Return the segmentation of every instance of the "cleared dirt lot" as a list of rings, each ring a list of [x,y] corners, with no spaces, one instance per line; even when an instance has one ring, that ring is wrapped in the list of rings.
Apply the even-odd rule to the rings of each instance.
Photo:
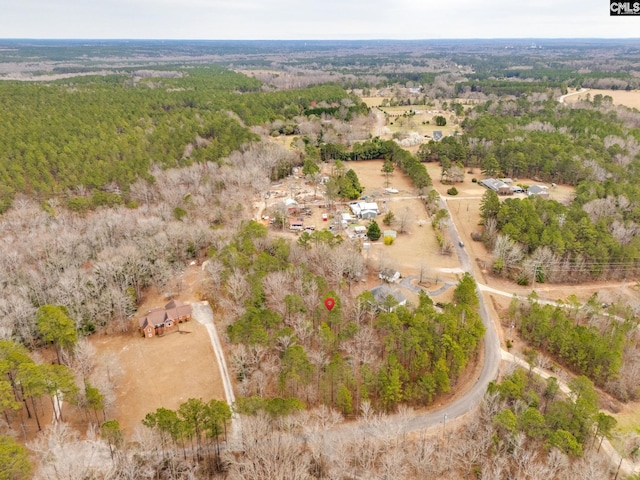
[[[344,165],[355,170],[364,189],[362,195],[378,203],[382,213],[376,219],[382,229],[398,229],[398,224],[391,227],[384,226],[382,220],[386,211],[393,211],[397,219],[406,217],[407,234],[399,234],[393,245],[385,246],[382,241],[372,242],[369,250],[362,251],[373,273],[384,267],[395,268],[405,277],[423,275],[427,289],[433,292],[445,282],[455,282],[459,276],[459,264],[456,255],[444,255],[440,253],[430,221],[413,185],[403,173],[397,170],[390,176],[389,186],[397,189],[399,193],[391,194],[385,192],[386,176],[381,172],[382,160],[369,161],[348,162]],[[471,241],[471,233],[481,231],[479,205],[485,191],[484,187],[472,182],[472,178],[483,178],[478,169],[466,174],[464,182],[455,185],[459,193],[456,197],[447,195],[446,190],[452,186],[440,183],[441,166],[437,163],[425,163],[426,167],[433,181],[434,187],[446,200],[466,249],[473,261],[478,281],[497,289],[524,295],[531,293],[531,287],[519,286],[507,280],[492,276],[485,266],[491,265],[491,256],[482,243]],[[536,285],[536,291],[541,298],[552,300],[565,298],[574,293],[584,300],[598,290],[601,300],[610,302],[634,297],[629,285],[595,282],[582,285]],[[303,217],[305,226],[311,225],[318,229],[328,228],[333,216],[341,212],[349,212],[348,205],[336,205],[332,213],[326,205],[321,207],[309,203],[312,215]],[[293,191],[312,193],[313,187],[304,183],[304,179],[292,177],[271,190],[283,199]],[[570,202],[575,190],[570,186],[548,184],[551,199],[564,203]],[[510,296],[490,295],[498,309],[507,308]],[[440,296],[433,298],[437,301],[447,301],[451,292],[450,288]],[[528,185],[541,184],[530,179],[518,179],[518,183]],[[329,222],[323,222],[321,218],[322,213],[329,213]],[[285,230],[285,234],[293,239],[297,237],[295,233]],[[318,188],[318,199],[322,198],[323,187]],[[524,198],[523,193],[512,197],[499,198]],[[369,221],[360,221],[360,225],[367,225]],[[325,166],[327,175],[330,167]]]
[[[376,220],[382,230],[399,228],[399,224],[403,219],[408,233],[399,234],[392,245],[385,246],[381,240],[372,243],[370,251],[366,254],[374,267],[384,267],[395,268],[404,276],[419,275],[421,270],[432,281],[455,280],[456,274],[449,272],[459,266],[455,256],[441,254],[425,208],[409,178],[397,169],[390,177],[390,187],[397,189],[398,193],[393,194],[385,193],[386,176],[381,172],[383,162],[379,160],[349,162],[348,167],[354,170],[365,189],[363,195],[378,203],[381,213]],[[393,211],[397,223],[389,227],[384,226],[382,220],[387,211]]]
[[[190,398],[215,399],[224,400],[224,392],[215,357],[206,328],[195,320],[180,324],[180,333],[146,339],[136,333],[132,322],[132,332],[126,334],[97,336],[90,338],[96,350],[96,362],[103,368],[107,368],[107,373],[115,387],[115,409],[111,415],[119,421],[126,436],[130,437],[146,414],[160,407],[175,409],[182,403]],[[186,302],[196,300],[199,275],[199,266],[190,266],[183,277],[181,295],[176,298]],[[151,308],[164,305],[166,301],[164,296],[154,291],[148,293],[134,321],[137,327],[137,318]]]
[[[460,235],[465,244],[465,248],[472,254],[472,258],[476,259],[480,262],[491,263],[491,256],[482,243],[471,241],[471,233],[481,231],[479,206],[486,189],[477,183],[472,182],[473,177],[481,181],[483,177],[478,169],[473,170],[474,173],[466,173],[464,181],[454,185],[459,193],[455,196],[450,196],[446,192],[452,185],[440,183],[441,167],[438,162],[424,164],[432,179],[434,188],[445,198]],[[543,182],[536,182],[530,179],[518,179],[517,183],[527,185],[546,185],[549,190],[549,199],[555,200],[561,203],[568,204],[574,196],[574,188],[569,186],[561,185],[552,186]],[[526,198],[526,194],[516,194],[512,196],[499,196],[500,200],[503,201],[508,198]]]
[[[442,102],[454,102],[461,103],[465,109],[473,108],[474,104],[472,100],[449,99],[440,101],[435,99],[432,105],[421,105],[381,106],[383,102],[391,99],[384,97],[377,96],[373,97],[362,97],[361,100],[370,107],[375,107],[388,116],[383,135],[377,132],[373,133],[389,140],[394,133],[408,134],[412,132],[418,133],[426,141],[430,140],[435,130],[441,131],[444,136],[450,135],[461,130],[458,124],[460,120],[453,112],[442,110]],[[444,116],[448,123],[444,126],[437,126],[434,119],[437,116]]]

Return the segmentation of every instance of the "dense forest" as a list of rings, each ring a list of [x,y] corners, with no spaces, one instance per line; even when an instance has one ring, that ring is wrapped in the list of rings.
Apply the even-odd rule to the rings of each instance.
[[[328,85],[287,92],[262,93],[258,81],[218,67],[162,72],[147,79],[132,74],[73,78],[44,84],[0,82],[2,103],[0,119],[0,164],[1,202],[5,211],[16,192],[47,199],[57,195],[67,199],[88,197],[93,205],[126,203],[130,186],[138,178],[150,180],[149,173],[152,165],[177,167],[205,161],[220,162],[243,145],[258,138],[247,127],[280,119],[285,120],[307,113],[321,115],[330,107],[333,114],[341,113],[347,120],[354,114],[364,112],[363,107],[338,87]],[[77,199],[69,204],[77,209],[87,203]]]
[[[596,385],[623,401],[635,400],[640,393],[638,389],[637,329],[638,321],[632,310],[618,306],[613,306],[605,310],[598,301],[597,295],[593,295],[584,306],[574,294],[555,305],[541,304],[533,294],[525,303],[513,300],[507,316],[508,321],[518,328],[522,339],[536,349],[531,352],[539,351],[551,357],[577,374],[587,377]]]
[[[518,369],[498,383],[493,383],[488,387],[489,395],[496,393],[502,403],[500,411],[495,414],[493,421],[497,428],[500,440],[508,442],[511,437],[522,432],[528,441],[540,441],[548,447],[555,447],[567,454],[579,456],[586,450],[593,449],[596,441],[610,435],[616,424],[614,418],[599,411],[597,393],[591,381],[585,377],[577,377],[570,382],[570,394],[565,398],[560,394],[557,378],[551,377],[545,382],[522,369]]]

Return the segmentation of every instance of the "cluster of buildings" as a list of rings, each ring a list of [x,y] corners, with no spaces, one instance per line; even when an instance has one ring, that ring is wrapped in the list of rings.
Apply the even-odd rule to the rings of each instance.
[[[509,178],[500,179],[489,178],[479,181],[479,184],[495,192],[499,195],[512,195],[516,193],[525,193],[529,196],[538,196],[544,198],[549,198],[549,191],[547,186],[535,185],[529,186],[525,191],[521,186],[513,184],[513,180]]]

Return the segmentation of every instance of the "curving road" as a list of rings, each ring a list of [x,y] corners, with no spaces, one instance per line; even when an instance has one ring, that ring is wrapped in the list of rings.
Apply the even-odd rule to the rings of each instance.
[[[449,404],[431,412],[418,414],[408,418],[400,416],[393,420],[396,433],[401,434],[442,426],[444,431],[447,422],[459,418],[477,408],[483,399],[489,383],[497,378],[501,360],[519,363],[527,367],[526,362],[501,349],[496,327],[487,310],[482,292],[484,291],[502,295],[513,296],[508,292],[500,291],[476,282],[476,291],[479,301],[479,312],[486,330],[484,341],[484,351],[482,368],[478,377],[473,386]],[[209,305],[204,301],[194,309],[194,317],[208,328],[221,372],[228,402],[233,403],[233,392],[221,347],[213,323],[213,316]],[[448,232],[460,264],[460,269],[475,278],[472,262],[464,247],[451,215],[445,198],[440,196],[440,207],[449,211],[448,224]],[[343,423],[322,432],[316,432],[310,435],[320,435],[326,438],[347,432],[351,435],[366,435],[378,428],[374,423],[362,421]],[[613,463],[621,462],[623,474],[638,473],[640,467],[620,457],[607,440],[602,446]],[[411,283],[411,278],[405,278],[400,283],[403,287],[413,291],[421,291],[421,288]],[[235,417],[232,426],[232,437],[237,437],[240,429],[240,418]],[[447,283],[435,292],[426,292],[435,296],[454,285]],[[544,377],[549,374],[536,368],[534,372]],[[563,391],[568,391],[568,387],[562,384]]]
[[[565,94],[559,97],[558,100],[559,103],[563,104],[567,103],[565,101],[566,97],[575,95],[587,92],[590,89],[586,88],[581,88],[580,90],[570,93]]]
[[[493,321],[489,316],[480,288],[477,287],[476,292],[479,299],[479,312],[486,330],[484,341],[484,362],[479,376],[474,385],[459,398],[450,404],[434,412],[417,416],[404,430],[408,431],[419,430],[437,425],[445,419],[452,420],[459,417],[476,408],[480,403],[487,389],[488,384],[497,378],[501,357],[501,349],[496,329]],[[474,278],[474,273],[471,261],[465,249],[460,242],[460,237],[456,227],[449,214],[448,228],[450,237],[459,260],[462,271],[467,272]],[[446,201],[441,196],[440,207],[449,211]]]

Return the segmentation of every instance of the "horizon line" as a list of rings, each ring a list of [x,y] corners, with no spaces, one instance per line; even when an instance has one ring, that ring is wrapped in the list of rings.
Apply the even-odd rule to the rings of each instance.
[[[479,40],[488,41],[533,40],[640,40],[640,36],[616,37],[581,36],[563,37],[550,36],[546,37],[445,37],[423,38],[391,38],[377,37],[349,38],[345,37],[327,38],[170,38],[152,37],[138,38],[116,37],[0,37],[0,41],[31,41],[35,40],[40,41],[179,41],[214,42],[227,41],[248,42],[271,41],[319,42],[326,41],[396,41],[401,42],[424,41],[475,41]]]

